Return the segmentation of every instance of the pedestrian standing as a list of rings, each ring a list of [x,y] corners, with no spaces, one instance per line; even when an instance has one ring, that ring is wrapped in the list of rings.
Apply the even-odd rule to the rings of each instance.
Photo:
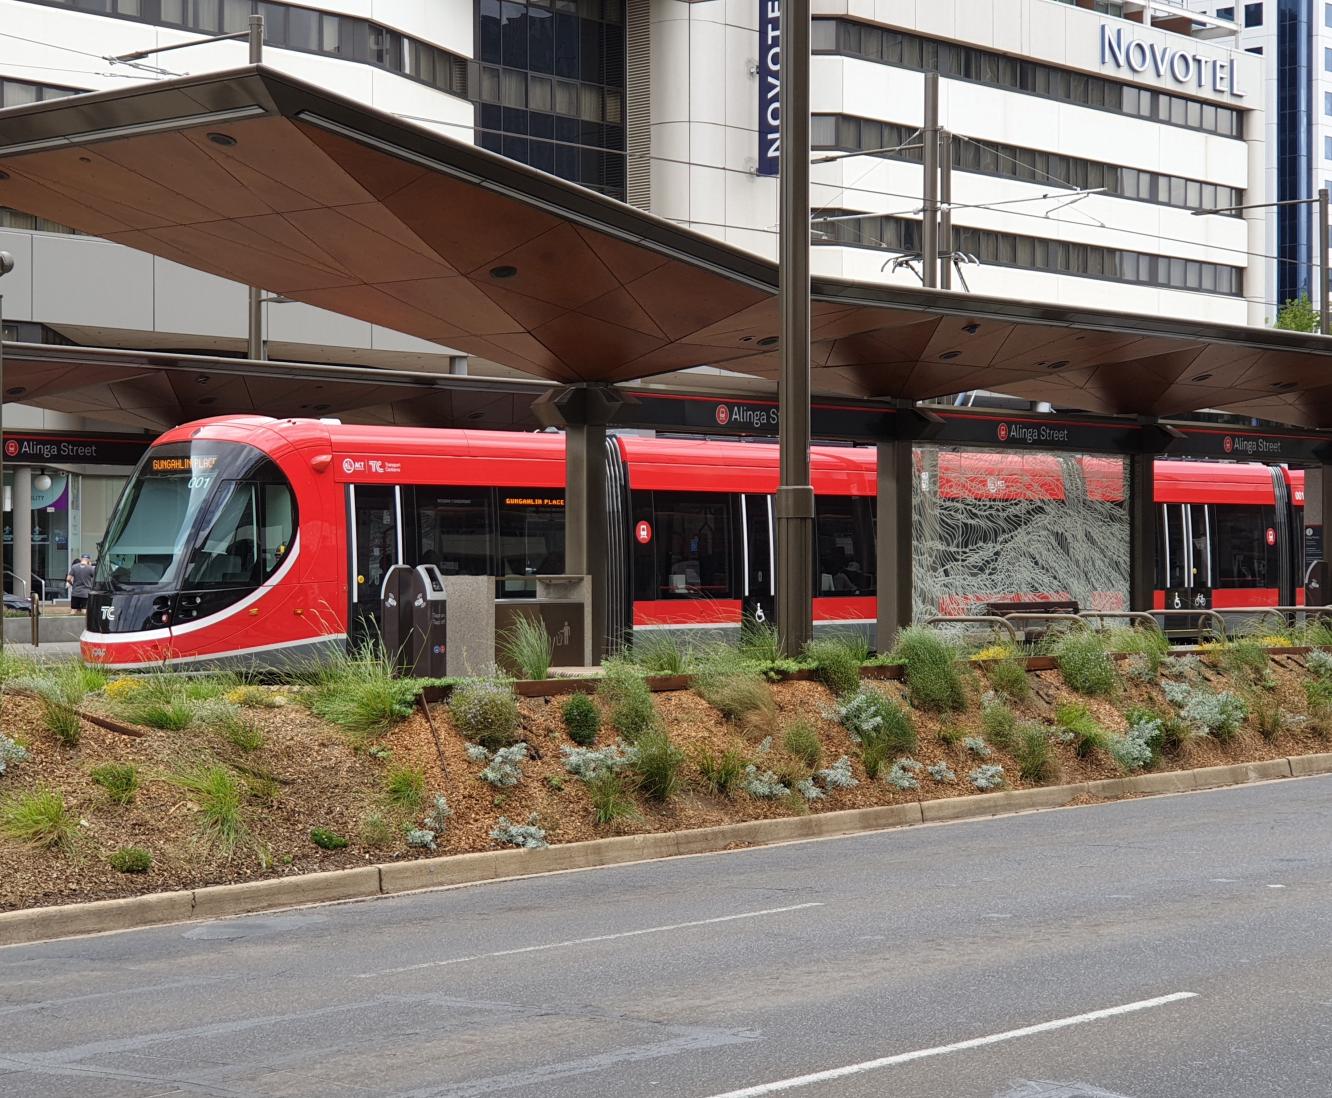
[[[94,573],[90,555],[85,553],[73,564],[66,578],[69,585],[71,599],[70,604],[70,614],[85,614],[90,594],[91,596]]]

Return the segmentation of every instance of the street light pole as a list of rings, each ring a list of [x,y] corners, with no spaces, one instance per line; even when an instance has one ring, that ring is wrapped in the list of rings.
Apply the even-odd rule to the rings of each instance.
[[[1318,225],[1320,288],[1319,315],[1320,319],[1320,333],[1326,335],[1332,333],[1329,314],[1332,310],[1329,300],[1332,283],[1329,278],[1329,189],[1323,188],[1318,191]]]
[[[811,31],[810,0],[783,0],[781,12],[781,42],[782,102],[780,123],[779,226],[779,269],[780,361],[778,395],[780,484],[776,496],[778,625],[781,650],[789,657],[797,657],[812,637],[814,493],[810,480],[810,206],[810,147],[809,86]]]
[[[923,154],[923,171],[921,251],[922,286],[935,289],[938,285],[939,243],[939,78],[937,72],[931,72],[924,75],[924,124],[922,130]]]
[[[262,292],[259,288],[251,286],[248,290],[248,324],[247,357],[254,362],[265,358],[262,330],[262,307],[261,298]],[[264,21],[263,15],[250,15],[248,29],[249,63],[255,65],[262,64]]]
[[[0,292],[0,651],[3,651],[4,643],[3,619],[4,615],[3,585],[5,556],[3,546],[3,535],[4,513],[3,506],[4,464],[4,420],[3,416],[5,392],[4,387],[4,336],[3,332],[4,298]],[[10,272],[14,266],[13,258],[8,252],[0,251],[0,278]]]

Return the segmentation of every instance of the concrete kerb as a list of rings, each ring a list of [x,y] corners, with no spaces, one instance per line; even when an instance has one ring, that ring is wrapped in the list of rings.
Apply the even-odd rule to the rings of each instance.
[[[1062,807],[1085,795],[1108,799],[1134,795],[1179,793],[1285,778],[1332,774],[1332,752],[1185,771],[1146,774],[1114,779],[756,821],[686,831],[615,837],[543,848],[472,853],[143,896],[0,913],[0,947],[33,942],[342,901],[715,852]]]

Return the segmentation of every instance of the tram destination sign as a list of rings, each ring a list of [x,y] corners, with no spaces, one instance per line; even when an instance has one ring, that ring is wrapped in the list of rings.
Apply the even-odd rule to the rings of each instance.
[[[84,435],[68,435],[33,433],[20,433],[5,431],[3,450],[5,461],[23,464],[66,463],[117,465],[131,466],[137,464],[152,440],[148,438]]]

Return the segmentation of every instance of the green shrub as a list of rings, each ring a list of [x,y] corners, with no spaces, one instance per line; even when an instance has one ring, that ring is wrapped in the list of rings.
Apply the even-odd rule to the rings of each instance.
[[[130,804],[139,787],[139,775],[136,767],[131,764],[109,763],[97,767],[90,771],[90,777],[93,782],[103,788],[111,801],[122,806]]]
[[[710,790],[715,794],[729,797],[740,779],[744,774],[746,762],[744,755],[737,749],[729,747],[718,753],[709,747],[705,747],[699,752],[697,763],[700,774]]]
[[[372,812],[364,816],[361,821],[360,830],[362,843],[368,848],[383,848],[391,845],[394,838],[394,828],[382,813]]]
[[[1020,776],[1025,780],[1044,784],[1057,780],[1060,774],[1059,762],[1044,726],[1034,722],[1022,722],[1018,728],[1012,751],[1018,764]]]
[[[310,838],[313,843],[322,849],[330,851],[346,848],[349,841],[344,837],[328,829],[322,828],[315,828],[310,831]]]
[[[1223,645],[1217,652],[1218,661],[1222,669],[1233,678],[1257,684],[1262,682],[1269,672],[1270,658],[1262,643],[1256,637],[1239,637]]]
[[[1152,682],[1158,677],[1162,663],[1170,650],[1169,640],[1161,629],[1155,625],[1112,630],[1105,638],[1109,651],[1116,653],[1126,653],[1135,658],[1146,671],[1144,678]]]
[[[622,659],[607,660],[597,693],[608,709],[610,723],[617,733],[632,744],[657,725],[657,715],[650,690],[641,669],[629,661]]]
[[[990,682],[996,692],[1011,701],[1017,703],[1025,702],[1030,696],[1030,685],[1026,665],[1026,657],[1019,653],[991,663],[987,669]]]
[[[151,852],[139,847],[131,846],[119,848],[107,858],[111,867],[121,873],[133,874],[146,873],[151,866],[153,860]]]
[[[910,701],[913,707],[936,712],[948,712],[966,709],[966,696],[958,666],[957,650],[936,631],[925,627],[912,627],[902,631],[893,653],[904,665]]]
[[[345,730],[358,745],[370,739],[381,736],[400,721],[411,715],[419,688],[412,680],[396,678],[390,664],[372,649],[364,649],[357,657],[335,661],[333,672],[322,678],[313,687],[308,698],[311,711],[314,715]]]
[[[1089,630],[1075,629],[1064,634],[1055,642],[1054,651],[1060,672],[1066,684],[1075,691],[1090,696],[1103,696],[1113,692],[1118,682],[1116,667],[1101,636]]]
[[[742,621],[738,652],[743,659],[754,664],[769,664],[781,662],[784,657],[777,629],[770,624],[757,622],[748,616]]]
[[[542,623],[535,615],[517,614],[512,627],[499,637],[500,649],[506,658],[528,680],[546,680],[549,676],[549,671],[554,658],[553,642]]]
[[[718,647],[707,653],[701,661],[694,675],[693,691],[728,719],[739,722],[747,728],[770,733],[775,722],[776,704],[769,684],[761,673],[741,662],[734,650]]]
[[[248,827],[242,813],[243,797],[242,784],[233,772],[221,765],[203,765],[190,770],[180,771],[167,775],[166,780],[186,793],[199,809],[199,824],[201,833],[221,851],[229,856],[240,842],[248,837]]]
[[[680,675],[688,673],[693,660],[692,646],[687,638],[682,638],[674,631],[663,630],[643,635],[642,639],[636,639],[632,651],[633,660],[649,675]]]
[[[1100,725],[1091,714],[1085,705],[1078,703],[1065,703],[1056,707],[1056,721],[1059,727],[1071,735],[1075,752],[1079,758],[1088,758],[1095,750],[1107,750],[1111,741],[1110,733]]]
[[[640,787],[647,796],[663,803],[676,793],[682,783],[682,770],[685,759],[684,753],[672,743],[664,730],[654,729],[640,736],[633,750],[632,764],[639,777]]]
[[[811,723],[802,719],[792,723],[785,733],[783,743],[785,750],[800,761],[811,770],[818,770],[822,763],[822,745],[817,732]]]
[[[384,779],[385,794],[389,802],[396,807],[414,812],[420,808],[424,802],[426,791],[426,780],[424,772],[421,768],[403,766],[390,769]]]
[[[600,713],[593,699],[584,693],[574,693],[565,700],[561,710],[563,722],[569,738],[576,744],[582,746],[589,746],[595,742],[600,728]]]
[[[595,822],[599,825],[607,825],[618,819],[636,816],[635,803],[622,774],[609,770],[603,770],[587,781],[586,787],[593,806]]]
[[[988,739],[1003,749],[1011,749],[1015,742],[1017,726],[1017,717],[1005,704],[992,702],[983,706],[981,717],[982,730]]]
[[[449,709],[455,724],[463,735],[492,751],[514,744],[520,739],[520,716],[516,697],[510,684],[500,679],[466,679],[455,686],[449,698]]]
[[[861,668],[868,656],[868,646],[859,634],[842,634],[818,638],[812,641],[806,646],[806,655],[813,662],[820,681],[837,696],[852,693],[859,688]]]
[[[46,789],[39,789],[29,793],[17,794],[0,804],[0,834],[20,842],[38,847],[67,849],[71,846],[78,827],[78,815],[68,809],[59,793]]]

